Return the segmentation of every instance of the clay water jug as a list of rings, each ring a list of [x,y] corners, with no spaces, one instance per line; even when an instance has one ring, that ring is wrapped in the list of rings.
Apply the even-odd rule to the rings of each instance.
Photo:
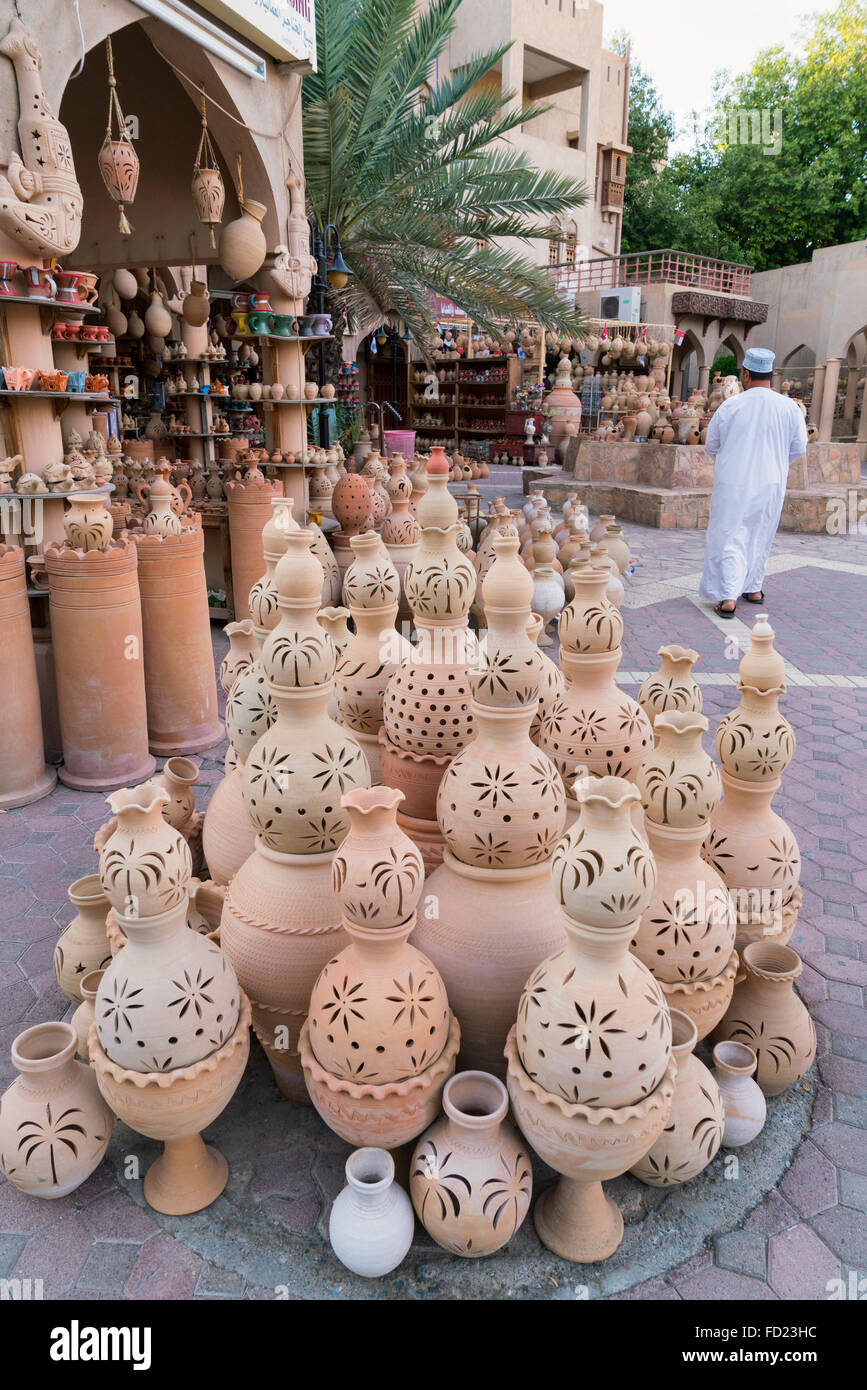
[[[61,991],[77,1004],[82,1002],[81,984],[85,975],[92,971],[104,968],[111,959],[105,932],[106,917],[110,906],[97,874],[91,874],[72,882],[67,892],[70,901],[76,909],[76,915],[61,933],[55,946],[53,961],[56,978]]]
[[[86,552],[92,550],[104,550],[111,539],[113,531],[113,523],[111,515],[105,505],[105,497],[94,497],[79,493],[71,493],[66,496],[69,506],[63,518],[65,533],[70,545]]]
[[[379,1278],[395,1269],[408,1253],[414,1236],[415,1224],[412,1205],[406,1193],[394,1180],[394,1161],[388,1150],[372,1147],[355,1150],[346,1161],[345,1170],[347,1184],[334,1200],[329,1218],[329,1239],[335,1255],[352,1272],[364,1278]]]
[[[754,1078],[757,1064],[756,1056],[750,1047],[738,1042],[729,1041],[717,1043],[713,1050],[714,1076],[719,1087],[723,1103],[725,1120],[722,1146],[728,1148],[740,1147],[752,1141],[764,1127],[767,1110],[765,1098]]]
[[[254,632],[254,626],[252,620],[248,618],[238,622],[232,622],[224,626],[223,632],[229,639],[230,647],[219,668],[219,678],[223,691],[228,695],[237,677],[257,660],[259,655],[259,647]]]
[[[702,708],[702,697],[700,688],[691,675],[691,669],[699,659],[699,654],[694,650],[672,645],[659,648],[657,654],[662,659],[659,671],[646,678],[639,689],[637,700],[653,726],[657,716],[664,711],[700,712]]]
[[[720,1089],[712,1074],[693,1052],[698,1036],[695,1024],[688,1016],[672,1009],[672,1051],[677,1063],[675,1090],[668,1122],[662,1134],[647,1153],[631,1170],[632,1174],[648,1185],[661,1187],[678,1186],[697,1176],[714,1159],[723,1139],[725,1116]]]
[[[791,947],[770,942],[754,941],[744,949],[742,961],[745,978],[736,986],[729,1009],[714,1036],[716,1042],[732,1041],[744,1044],[755,1052],[757,1059],[756,1080],[765,1096],[775,1096],[792,1087],[810,1069],[816,1053],[816,1033],[810,1014],[794,989],[794,983],[803,970],[802,960]]]

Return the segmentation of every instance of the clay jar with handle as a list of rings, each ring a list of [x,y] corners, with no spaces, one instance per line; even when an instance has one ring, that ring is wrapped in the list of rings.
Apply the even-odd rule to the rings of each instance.
[[[744,951],[742,961],[745,978],[736,986],[729,1009],[714,1036],[716,1042],[732,1041],[744,1044],[755,1052],[757,1059],[756,1080],[765,1096],[775,1096],[792,1087],[810,1069],[816,1053],[816,1032],[809,1012],[794,990],[794,982],[803,970],[802,960],[790,946],[758,941],[749,944]]]
[[[175,509],[176,499],[181,490],[185,488],[191,500],[190,490],[184,482],[176,492],[166,476],[159,475],[151,485],[142,481],[135,483],[133,491],[141,504],[147,503],[148,509],[142,523],[143,533],[161,536],[180,535],[183,530],[183,525]]]
[[[99,1165],[111,1136],[114,1116],[101,1096],[91,1069],[74,1058],[78,1036],[69,1023],[52,1022],[35,1025],[17,1036],[12,1045],[12,1062],[19,1075],[0,1100],[0,1170],[14,1187],[27,1194],[47,1198],[61,1198],[78,1188]]]
[[[664,1187],[681,1185],[697,1176],[715,1157],[723,1138],[725,1116],[719,1086],[708,1069],[693,1053],[698,1037],[695,1025],[686,1014],[672,1009],[672,1049],[677,1065],[675,1092],[668,1121],[662,1134],[649,1151],[631,1170],[632,1174],[647,1185]]]
[[[740,1147],[751,1142],[763,1130],[767,1112],[765,1097],[754,1079],[757,1063],[756,1055],[751,1048],[741,1043],[728,1041],[717,1043],[713,1050],[714,1074],[722,1097],[725,1121],[722,1146],[726,1148]]]
[[[155,785],[163,787],[169,793],[169,801],[163,806],[163,818],[173,827],[183,833],[196,813],[195,797],[193,788],[199,777],[199,768],[192,759],[178,756],[167,759],[162,772],[158,774],[152,779]]]
[[[67,891],[69,899],[76,909],[76,915],[61,934],[55,947],[53,964],[58,984],[62,992],[75,1003],[82,1003],[81,982],[90,971],[102,969],[109,963],[110,957],[105,932],[106,918],[110,904],[104,892],[98,875],[92,874],[79,879],[72,883]]]
[[[414,1150],[410,1168],[410,1192],[417,1215],[430,1236],[445,1249],[456,1255],[476,1258],[494,1253],[508,1242],[526,1218],[532,1194],[532,1172],[528,1151],[516,1129],[506,1120],[510,1098],[501,1080],[482,1071],[464,1071],[451,1078],[443,1088],[443,1116],[424,1134]]]
[[[82,493],[71,493],[67,495],[69,507],[64,516],[64,527],[69,545],[86,552],[92,550],[104,550],[111,539],[113,531],[113,522],[103,497],[92,497]]]
[[[702,708],[702,697],[700,688],[691,675],[692,666],[700,659],[696,651],[675,645],[658,648],[661,663],[659,671],[646,678],[639,689],[637,700],[653,726],[657,715],[665,711],[688,712],[700,712]]]
[[[381,1277],[396,1268],[408,1253],[413,1240],[415,1225],[412,1205],[407,1195],[394,1179],[394,1162],[387,1150],[371,1147],[357,1149],[347,1160],[345,1167],[347,1184],[334,1200],[329,1218],[329,1239],[334,1253],[344,1266],[363,1278]]]

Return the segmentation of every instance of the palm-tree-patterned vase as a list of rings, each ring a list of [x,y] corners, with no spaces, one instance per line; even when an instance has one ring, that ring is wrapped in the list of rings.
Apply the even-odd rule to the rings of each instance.
[[[746,947],[742,960],[745,978],[736,987],[728,1010],[714,1036],[715,1042],[731,1041],[747,1045],[757,1056],[756,1082],[766,1096],[775,1096],[792,1087],[810,1069],[816,1053],[816,1032],[808,1010],[795,991],[794,983],[803,970],[802,960],[791,947],[770,942],[753,942]]]
[[[680,1185],[697,1176],[715,1157],[723,1137],[725,1117],[719,1086],[710,1071],[692,1052],[699,1037],[695,1025],[685,1013],[672,1009],[672,1050],[678,1067],[673,1101],[666,1128],[651,1149],[630,1171],[643,1182],[652,1186],[666,1187]]]

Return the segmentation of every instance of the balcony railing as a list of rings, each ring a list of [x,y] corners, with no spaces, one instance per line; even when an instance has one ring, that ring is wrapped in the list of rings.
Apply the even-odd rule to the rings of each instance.
[[[624,190],[624,184],[610,181],[604,181],[602,187],[602,197],[601,201],[604,208],[609,206],[622,208],[623,204]]]
[[[578,262],[575,266],[562,263],[546,267],[558,287],[576,292],[597,288],[602,289],[665,283],[729,295],[750,297],[752,267],[670,249],[663,249],[612,257],[602,257]],[[603,202],[610,185],[603,185]]]

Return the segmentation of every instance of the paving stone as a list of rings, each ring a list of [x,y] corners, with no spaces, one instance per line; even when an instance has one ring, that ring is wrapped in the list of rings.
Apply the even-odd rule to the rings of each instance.
[[[124,1286],[132,1271],[141,1250],[140,1244],[113,1242],[92,1246],[76,1288],[76,1294],[86,1291],[101,1291],[112,1293],[119,1298],[124,1297]]]
[[[840,1196],[840,1205],[853,1208],[867,1214],[867,1177],[841,1168],[838,1172],[838,1180]]]
[[[765,1236],[770,1236],[799,1223],[799,1214],[776,1190],[770,1190],[764,1199],[750,1214],[744,1223],[744,1230],[757,1232]]]
[[[718,1267],[755,1278],[764,1279],[766,1275],[766,1257],[767,1239],[757,1231],[742,1231],[731,1232],[716,1238],[714,1242],[714,1250],[715,1262]]]
[[[308,1234],[315,1230],[320,1212],[320,1203],[314,1196],[308,1196],[296,1201],[290,1201],[280,1197],[269,1197],[263,1204],[264,1208],[276,1219],[288,1229],[299,1234]]]
[[[192,1297],[202,1266],[202,1260],[178,1240],[164,1233],[151,1238],[143,1245],[124,1287],[125,1296],[132,1300],[183,1299]]]
[[[860,1095],[867,1093],[867,1064],[835,1054],[820,1058],[818,1063],[819,1073],[823,1081],[836,1092],[843,1092],[847,1094]]]
[[[21,1251],[26,1243],[27,1237],[22,1235],[1,1234],[0,1239],[0,1278],[8,1278],[17,1261]]]
[[[84,1213],[84,1218],[95,1240],[102,1242],[110,1241],[143,1243],[161,1228],[152,1215],[121,1190],[116,1189],[88,1205]]]
[[[801,1146],[790,1169],[780,1184],[780,1192],[803,1217],[810,1217],[836,1204],[837,1200],[836,1167],[808,1138]]]
[[[637,1301],[642,1300],[665,1301],[681,1301],[678,1292],[670,1285],[661,1279],[652,1279],[636,1285],[631,1289],[615,1294],[606,1296],[608,1301]]]
[[[688,1260],[668,1272],[668,1278],[673,1285],[679,1289],[682,1282],[694,1277],[713,1267],[713,1256],[711,1250],[705,1250],[692,1257]]]
[[[863,991],[860,986],[845,984],[835,980],[830,980],[828,987],[828,998],[835,1000],[863,1007]]]
[[[231,1271],[223,1270],[210,1262],[206,1262],[200,1275],[196,1291],[198,1295],[233,1297],[238,1298],[244,1293],[246,1282],[244,1276]]]
[[[764,1280],[749,1277],[742,1274],[716,1267],[712,1267],[677,1285],[678,1291],[684,1300],[707,1301],[741,1300],[756,1301],[773,1301],[777,1296]]]
[[[0,1233],[28,1236],[48,1225],[55,1223],[64,1215],[74,1213],[75,1205],[72,1196],[49,1200],[41,1200],[21,1192],[4,1179],[0,1183]]]
[[[22,1249],[12,1272],[13,1277],[43,1280],[44,1295],[48,1298],[58,1298],[72,1290],[84,1268],[91,1246],[90,1234],[80,1214],[68,1213],[32,1235]]]
[[[266,1155],[258,1159],[251,1187],[253,1194],[262,1199],[279,1194],[299,1197],[313,1189],[312,1167],[314,1155],[312,1149],[297,1147],[292,1149]]]
[[[802,1224],[770,1237],[768,1251],[768,1279],[772,1289],[781,1298],[789,1300],[815,1300],[827,1297],[827,1285],[829,1280],[840,1277],[839,1261],[808,1225]]]
[[[867,1099],[845,1095],[835,1096],[833,1106],[834,1118],[846,1124],[863,1129],[867,1128]]]
[[[838,1256],[846,1267],[859,1269],[863,1274],[867,1274],[867,1216],[846,1206],[837,1206],[812,1218],[810,1224],[829,1248]]]

